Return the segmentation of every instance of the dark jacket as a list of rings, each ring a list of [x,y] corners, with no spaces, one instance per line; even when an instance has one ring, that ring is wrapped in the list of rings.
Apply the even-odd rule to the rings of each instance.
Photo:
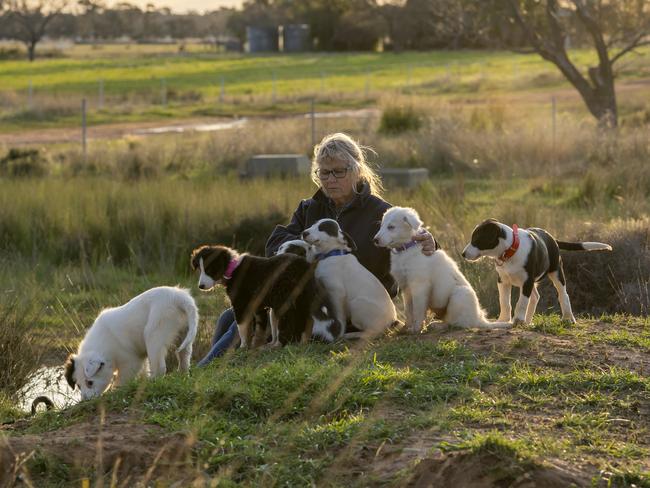
[[[301,232],[319,220],[325,218],[331,218],[336,220],[344,231],[351,235],[357,246],[357,250],[353,253],[362,265],[375,275],[382,283],[393,298],[397,293],[397,285],[390,273],[390,252],[386,249],[375,246],[372,240],[379,229],[384,212],[392,206],[388,203],[376,196],[370,194],[369,186],[364,182],[355,198],[337,214],[336,209],[332,201],[319,189],[311,199],[302,200],[288,225],[284,227],[278,224],[266,243],[266,256],[272,256],[283,242],[295,239],[300,239]]]

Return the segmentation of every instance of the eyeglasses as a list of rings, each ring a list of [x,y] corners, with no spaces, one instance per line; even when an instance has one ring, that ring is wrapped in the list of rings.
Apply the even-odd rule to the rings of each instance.
[[[345,167],[346,168],[338,168],[331,170],[324,169],[320,168],[316,169],[314,173],[319,179],[324,181],[328,179],[330,175],[333,175],[336,179],[340,179],[344,178],[347,174],[349,168]]]

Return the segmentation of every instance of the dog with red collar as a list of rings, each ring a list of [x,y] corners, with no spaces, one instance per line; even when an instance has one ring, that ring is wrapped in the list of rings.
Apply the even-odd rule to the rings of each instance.
[[[498,279],[500,310],[499,321],[511,321],[511,286],[520,287],[520,295],[515,308],[514,317],[514,324],[530,324],[540,297],[536,284],[548,275],[557,291],[562,314],[562,319],[572,323],[576,323],[566,289],[566,282],[559,250],[576,251],[581,250],[585,251],[612,250],[610,245],[598,242],[568,242],[556,240],[553,236],[543,229],[537,228],[520,229],[516,224],[511,227],[493,219],[488,219],[479,224],[473,231],[470,243],[463,249],[462,256],[469,261],[475,261],[482,257],[487,257],[495,260]]]

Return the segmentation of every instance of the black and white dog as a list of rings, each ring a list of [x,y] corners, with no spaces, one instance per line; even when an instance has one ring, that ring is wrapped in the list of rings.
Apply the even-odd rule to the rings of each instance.
[[[332,307],[325,291],[321,289],[319,295],[320,299],[317,306],[313,314],[313,323],[312,338],[318,340],[329,343],[333,342],[339,339],[343,332],[343,328],[339,322],[332,314]],[[284,243],[278,248],[277,254],[292,253],[304,257],[315,266],[315,252],[314,247],[302,240],[292,240]],[[320,284],[316,284],[320,289]]]
[[[307,243],[311,244],[316,252],[317,263],[315,274],[317,280],[325,289],[332,306],[332,313],[339,323],[345,326],[350,323],[359,331],[354,333],[344,330],[344,338],[373,338],[384,332],[388,328],[397,324],[395,307],[387,291],[378,279],[358,261],[352,253],[357,247],[351,237],[341,230],[338,223],[332,219],[321,219],[304,231],[301,236]]]
[[[313,266],[304,259],[293,254],[284,254],[267,258],[238,253],[229,247],[217,246],[201,246],[194,250],[191,257],[191,268],[200,270],[199,286],[200,290],[208,290],[219,284],[224,285],[232,305],[239,331],[242,348],[248,348],[252,337],[252,325],[258,316],[265,317],[267,309],[272,309],[277,321],[271,321],[274,346],[299,341],[306,342],[311,335],[313,313],[317,295]],[[261,330],[261,342],[266,340],[266,331]]]
[[[510,227],[493,219],[488,219],[477,226],[472,233],[471,241],[464,249],[462,256],[471,262],[485,256],[495,260],[497,269],[500,307],[499,321],[507,321],[511,319],[511,289],[513,285],[521,289],[519,298],[515,308],[514,324],[530,323],[535,312],[539,297],[536,284],[547,275],[557,290],[563,320],[576,323],[566,289],[566,282],[559,250],[582,251],[612,250],[610,245],[597,242],[572,242],[558,241],[546,231],[540,228],[519,229],[516,225]]]

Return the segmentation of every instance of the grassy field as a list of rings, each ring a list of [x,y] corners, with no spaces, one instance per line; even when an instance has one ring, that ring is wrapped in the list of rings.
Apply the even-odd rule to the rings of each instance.
[[[497,312],[496,272],[489,262],[465,263],[459,255],[475,224],[488,217],[523,226],[542,226],[561,238],[606,241],[615,247],[612,253],[565,253],[568,290],[579,323],[573,327],[560,322],[554,289],[544,285],[534,324],[507,331],[460,331],[433,322],[421,337],[389,336],[368,344],[293,346],[273,351],[236,352],[204,369],[151,381],[140,380],[96,400],[32,417],[18,409],[17,391],[36,367],[60,365],[102,308],[116,305],[153,286],[178,284],[192,289],[202,316],[193,361],[207,351],[215,319],[228,304],[222,290],[199,294],[188,264],[190,251],[198,244],[222,242],[258,254],[275,224],[286,222],[299,202],[316,190],[308,179],[242,180],[236,175],[253,153],[311,153],[311,125],[303,118],[258,118],[239,129],[207,134],[191,133],[151,137],[108,137],[92,140],[85,160],[76,144],[62,142],[16,147],[0,142],[0,370],[11,372],[0,377],[0,486],[11,485],[17,475],[28,486],[80,486],[84,478],[105,486],[370,486],[469,486],[545,486],[650,487],[650,360],[650,166],[647,65],[633,57],[618,82],[623,127],[616,134],[599,132],[575,94],[541,60],[502,53],[432,53],[276,56],[224,56],[193,50],[181,56],[158,47],[129,52],[122,46],[99,49],[77,47],[65,58],[1,63],[2,130],[37,131],[74,123],[78,91],[94,97],[98,75],[104,77],[108,109],[93,113],[93,123],[251,112],[278,115],[305,110],[310,90],[319,91],[321,70],[332,90],[318,100],[322,108],[371,106],[377,112],[317,121],[316,139],[341,129],[378,152],[369,156],[375,167],[427,167],[431,179],[415,191],[388,188],[384,197],[393,204],[416,207],[438,241],[457,260],[492,318]],[[149,85],[163,76],[179,96],[162,109]],[[25,111],[22,100],[29,79],[44,96],[37,110]],[[233,85],[221,107],[215,104],[221,74]],[[554,135],[550,109],[551,95],[559,102]],[[276,104],[271,103],[273,69],[277,77]],[[11,452],[28,452],[15,466]],[[368,97],[364,91],[367,71],[372,73]]]
[[[125,45],[100,47],[89,56],[87,47],[73,48],[65,58],[42,59],[32,63],[25,61],[0,61],[0,130],[9,131],[32,127],[56,127],[79,124],[81,98],[88,98],[90,124],[126,121],[155,120],[186,117],[292,113],[309,111],[312,96],[323,109],[331,109],[372,105],[383,93],[394,92],[451,98],[539,92],[570,87],[555,68],[535,55],[515,55],[511,53],[478,51],[418,53],[318,54],[254,56],[190,51],[180,54],[172,50],[153,52],[147,47]],[[620,82],[644,79],[649,76],[648,50],[628,59],[619,74]],[[572,57],[582,70],[595,61],[589,51],[572,51]],[[99,108],[99,81],[103,82],[104,106]],[[30,82],[33,90],[31,108],[28,97]],[[221,100],[221,80],[224,84],[224,96]]]

